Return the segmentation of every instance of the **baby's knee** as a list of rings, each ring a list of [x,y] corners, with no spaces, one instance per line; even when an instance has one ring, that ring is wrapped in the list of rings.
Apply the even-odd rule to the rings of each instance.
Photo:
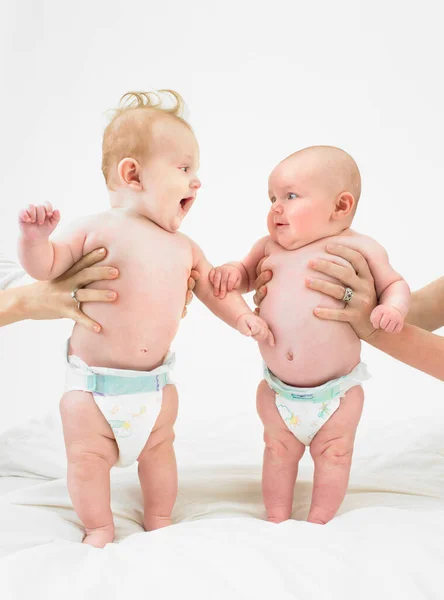
[[[152,460],[157,456],[171,452],[175,439],[175,433],[172,425],[166,424],[152,431],[145,446],[142,451],[138,459],[140,461],[146,460],[144,459]]]
[[[277,459],[281,460],[298,462],[304,453],[305,448],[295,437],[291,431],[284,429],[265,429],[264,436],[264,440],[266,448]]]
[[[344,466],[350,465],[352,458],[354,445],[352,437],[340,437],[338,438],[323,440],[322,438],[318,440],[314,439],[310,447],[310,452],[312,457],[315,462],[320,460],[325,461],[333,465]]]
[[[90,451],[85,448],[78,445],[67,447],[68,464],[70,469],[75,471],[76,477],[81,479],[88,480],[96,473],[99,471],[110,470],[117,460],[117,450],[115,453]]]

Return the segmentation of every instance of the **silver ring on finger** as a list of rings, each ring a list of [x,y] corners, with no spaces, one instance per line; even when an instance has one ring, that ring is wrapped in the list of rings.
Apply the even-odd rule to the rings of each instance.
[[[348,304],[351,300],[353,296],[354,292],[353,291],[350,287],[346,287],[345,290],[342,300],[345,304]]]
[[[77,287],[71,292],[71,296],[76,304],[78,310],[80,310],[80,301],[78,300],[76,295],[78,291],[81,288]]]

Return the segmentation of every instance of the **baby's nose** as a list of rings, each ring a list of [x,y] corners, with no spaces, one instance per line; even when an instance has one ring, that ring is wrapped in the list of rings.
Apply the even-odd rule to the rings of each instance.
[[[197,190],[198,189],[201,187],[201,181],[197,178],[193,180],[191,184],[191,187]]]
[[[273,203],[271,208],[274,213],[278,214],[282,214],[283,210],[282,204],[278,203],[280,202],[277,202]]]

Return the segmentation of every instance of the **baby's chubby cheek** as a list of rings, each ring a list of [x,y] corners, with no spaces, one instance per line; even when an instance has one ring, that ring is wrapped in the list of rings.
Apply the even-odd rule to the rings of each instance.
[[[319,215],[309,206],[295,206],[294,208],[289,210],[287,214],[287,219],[294,234],[304,237],[310,237],[317,232],[318,232],[322,221]]]

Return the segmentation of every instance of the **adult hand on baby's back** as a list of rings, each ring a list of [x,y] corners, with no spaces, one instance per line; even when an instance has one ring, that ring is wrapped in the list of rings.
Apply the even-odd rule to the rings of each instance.
[[[187,307],[193,299],[193,290],[195,286],[196,282],[200,277],[200,275],[197,270],[192,269],[187,284],[188,287],[186,295],[185,304],[182,314],[183,319],[187,314]]]
[[[106,250],[102,248],[95,250],[84,256],[67,271],[57,278],[51,281],[39,281],[33,284],[19,288],[21,292],[25,318],[39,320],[46,319],[69,318],[90,330],[96,332],[100,331],[100,325],[84,314],[80,308],[80,302],[111,302],[116,299],[117,295],[113,290],[96,289],[92,288],[84,289],[85,286],[100,280],[116,279],[119,274],[117,269],[109,266],[92,266],[106,257]],[[75,290],[75,299],[71,296]]]
[[[317,317],[323,319],[348,322],[360,338],[366,340],[376,331],[370,320],[370,316],[377,303],[377,299],[373,277],[367,262],[363,255],[357,251],[341,245],[328,245],[326,249],[329,253],[339,256],[346,260],[352,265],[353,269],[340,265],[332,261],[320,260],[311,261],[309,266],[313,269],[338,280],[339,284],[321,279],[306,279],[306,285],[311,289],[319,291],[338,300],[343,300],[346,288],[350,288],[353,293],[351,299],[342,309],[315,307],[314,312]]]

